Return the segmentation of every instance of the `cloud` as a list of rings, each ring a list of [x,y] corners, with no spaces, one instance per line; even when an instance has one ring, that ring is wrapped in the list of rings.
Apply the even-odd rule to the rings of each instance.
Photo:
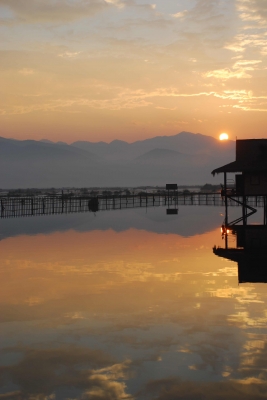
[[[116,6],[119,8],[122,8],[126,5],[120,1],[122,0],[105,0],[107,4],[108,3]]]
[[[267,22],[267,5],[266,1],[262,0],[238,0],[237,3],[237,8],[240,13],[240,18],[244,21],[255,22],[263,24]]]
[[[238,0],[236,3],[236,7],[240,21],[237,35],[231,39],[225,48],[238,53],[248,51],[251,49],[259,51],[260,55],[267,55],[266,37],[267,17],[267,6],[266,1],[258,0]]]
[[[45,99],[41,96],[34,98],[34,103],[25,105],[22,104],[6,108],[3,105],[0,109],[0,114],[5,115],[21,115],[38,111],[47,112],[65,112],[63,111],[83,113],[86,109],[113,110],[134,109],[148,106],[158,108],[157,101],[163,99],[195,98],[204,97],[214,97],[223,100],[227,100],[232,102],[228,106],[242,109],[246,111],[250,109],[250,105],[254,104],[255,111],[255,102],[261,100],[266,100],[267,96],[257,96],[253,95],[252,91],[242,90],[204,91],[187,93],[181,92],[174,87],[164,88],[157,88],[151,91],[126,89],[123,87],[110,87],[109,93],[106,93],[107,88],[97,84],[98,91],[105,90],[105,98],[98,99],[94,98],[78,96],[70,98]],[[208,77],[222,78],[219,71],[214,71]],[[164,109],[175,110],[173,106],[163,107]],[[233,75],[234,77],[238,77],[234,74]]]
[[[172,17],[177,18],[182,18],[186,15],[188,11],[186,10],[173,14],[171,14]]]
[[[70,59],[76,58],[81,52],[76,52],[66,51],[64,52],[59,54],[58,56],[61,57],[65,58]]]
[[[36,0],[32,1],[24,0],[0,0],[0,6],[12,11],[15,17],[21,22],[33,23],[46,22],[68,22],[92,16],[97,13],[102,11],[112,6],[120,8],[123,7],[123,2],[119,0],[44,0]]]
[[[243,69],[238,70],[236,71],[232,71],[228,68],[225,68],[223,69],[211,71],[206,73],[205,76],[209,78],[212,77],[217,79],[226,80],[234,78],[239,78],[237,79],[244,78],[250,78],[251,76],[250,74],[246,73],[247,72]]]
[[[33,75],[35,72],[33,69],[29,68],[24,68],[20,70],[19,69],[19,73],[22,75],[26,75],[25,76],[29,75]]]
[[[232,70],[230,68],[226,68],[218,70],[210,71],[205,74],[206,77],[213,77],[217,79],[226,80],[233,78],[250,78],[251,74],[246,71],[253,71],[258,68],[257,66],[263,61],[259,60],[239,60],[233,65]]]
[[[265,33],[247,33],[241,32],[243,33],[238,34],[233,40],[225,45],[225,49],[238,53],[243,53],[248,50],[251,49],[259,50],[259,54],[263,55],[267,54],[266,35]]]

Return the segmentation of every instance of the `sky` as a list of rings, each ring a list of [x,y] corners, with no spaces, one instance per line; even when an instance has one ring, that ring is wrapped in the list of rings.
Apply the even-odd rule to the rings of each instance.
[[[267,138],[266,122],[267,118],[267,0],[4,0],[0,1],[0,136],[19,139],[47,139],[71,143],[76,140],[103,141],[109,142],[115,139],[131,142],[161,135],[173,135],[182,131],[197,132],[217,138],[221,132],[228,132],[230,139]]]

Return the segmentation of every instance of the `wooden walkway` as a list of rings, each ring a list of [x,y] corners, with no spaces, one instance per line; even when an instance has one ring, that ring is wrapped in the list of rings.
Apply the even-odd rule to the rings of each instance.
[[[146,193],[141,195],[103,196],[94,197],[86,196],[47,196],[25,197],[0,197],[0,218],[4,218],[33,216],[74,213],[87,212],[94,212],[108,210],[115,210],[132,208],[155,207],[178,208],[179,205],[190,206],[224,206],[224,198],[222,198],[220,193],[206,193],[178,194],[163,195]],[[249,197],[248,204],[255,207],[262,207],[264,204],[263,198],[259,196],[257,197]],[[228,206],[239,206],[237,203],[229,200]]]

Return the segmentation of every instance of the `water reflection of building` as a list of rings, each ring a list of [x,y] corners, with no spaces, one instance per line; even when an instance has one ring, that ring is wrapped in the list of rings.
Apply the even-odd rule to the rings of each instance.
[[[234,261],[238,263],[238,277],[240,283],[249,282],[267,282],[267,139],[253,139],[249,140],[236,140],[236,161],[223,166],[212,171],[212,174],[220,173],[224,173],[224,184],[222,190],[222,194],[225,204],[225,220],[222,226],[222,234],[225,240],[225,248],[220,248],[214,247],[213,252],[218,256]],[[264,218],[263,225],[248,225],[247,220],[250,215],[254,214],[257,210],[249,204],[249,199],[253,197],[256,198],[256,205],[258,196],[263,199],[264,213]],[[238,203],[242,206],[242,216],[233,221],[229,222],[228,217],[228,207],[229,199]],[[228,245],[228,236],[233,234],[236,238],[236,247],[231,249]],[[235,185],[228,185],[227,173],[240,173],[235,175]]]
[[[267,283],[267,225],[246,225],[248,226],[237,225],[232,230],[228,230],[224,235],[234,235],[236,238],[236,248],[231,248],[225,245],[225,248],[216,247],[212,248],[215,255],[234,261],[238,263],[238,278],[240,283],[249,282],[263,282]]]

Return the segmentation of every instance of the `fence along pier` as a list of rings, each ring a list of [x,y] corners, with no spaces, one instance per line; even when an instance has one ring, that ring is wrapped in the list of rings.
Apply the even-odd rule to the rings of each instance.
[[[123,195],[117,196],[115,195],[91,197],[93,196],[70,196],[66,195],[60,196],[44,196],[22,197],[10,197],[6,196],[0,198],[0,217],[5,218],[48,215],[87,212],[93,212],[109,210],[115,210],[131,208],[156,207],[163,206],[176,208],[180,205],[189,206],[225,206],[224,199],[220,193],[197,193],[183,194],[175,192],[163,195],[157,194],[147,193],[135,195]],[[251,206],[264,207],[264,200],[263,196],[249,197],[248,202]],[[239,206],[238,202],[229,200],[227,206]]]

